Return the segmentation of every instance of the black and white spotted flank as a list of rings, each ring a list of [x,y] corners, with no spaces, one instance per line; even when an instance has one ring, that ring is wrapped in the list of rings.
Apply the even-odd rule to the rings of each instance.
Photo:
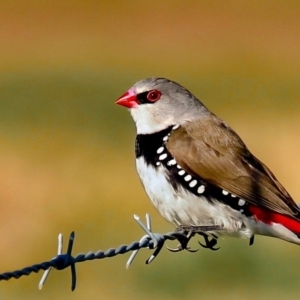
[[[234,195],[211,184],[199,177],[195,177],[188,173],[179,165],[166,148],[166,144],[171,133],[179,127],[178,125],[172,125],[164,130],[151,134],[139,134],[136,136],[135,151],[136,159],[143,158],[147,166],[152,167],[157,171],[161,170],[167,178],[176,193],[182,187],[194,195],[203,197],[210,203],[218,201],[229,206],[233,209],[240,212],[246,216],[250,215],[247,209],[248,205],[245,200],[239,198]],[[203,202],[203,198],[198,200]]]

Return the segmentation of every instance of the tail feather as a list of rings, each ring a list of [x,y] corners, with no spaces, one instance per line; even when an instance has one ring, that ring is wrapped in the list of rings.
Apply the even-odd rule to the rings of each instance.
[[[268,225],[271,225],[272,223],[276,223],[281,225],[291,231],[298,236],[299,239],[300,235],[300,220],[296,218],[278,213],[273,211],[268,210],[264,208],[263,209],[257,206],[251,206],[250,205],[249,210],[255,217],[257,221],[260,221]]]

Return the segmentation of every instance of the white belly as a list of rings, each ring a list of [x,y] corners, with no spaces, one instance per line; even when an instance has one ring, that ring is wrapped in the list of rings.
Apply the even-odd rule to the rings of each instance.
[[[247,223],[247,218],[238,211],[234,210],[228,206],[218,201],[212,203],[207,201],[204,196],[196,196],[180,186],[178,188],[176,192],[172,186],[167,180],[166,171],[165,167],[161,165],[155,169],[152,165],[147,165],[143,157],[139,157],[136,161],[137,169],[142,182],[147,193],[152,202],[161,215],[167,220],[177,226],[182,225],[191,226],[218,225],[224,228],[219,232],[214,231],[213,234],[224,234],[242,237],[251,237],[253,233],[250,229],[245,227],[245,223]]]
[[[282,225],[275,223],[266,224],[253,218],[247,217],[240,212],[218,201],[207,201],[205,197],[201,195],[197,196],[185,189],[180,184],[175,191],[172,185],[167,181],[168,172],[162,164],[156,168],[146,164],[143,157],[139,157],[136,161],[137,169],[142,182],[147,193],[152,202],[161,215],[167,220],[177,226],[181,225],[190,226],[208,226],[215,225],[222,226],[222,230],[218,231],[211,231],[206,233],[217,235],[227,235],[245,238],[250,238],[256,234],[276,237],[300,245],[300,238],[294,233]]]

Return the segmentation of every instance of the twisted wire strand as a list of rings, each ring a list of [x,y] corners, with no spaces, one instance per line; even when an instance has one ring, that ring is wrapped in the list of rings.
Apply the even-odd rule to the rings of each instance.
[[[85,254],[79,254],[75,257],[72,256],[71,253],[62,254],[58,255],[49,261],[47,261],[17,270],[11,272],[7,272],[0,274],[0,281],[9,280],[13,278],[18,279],[23,276],[29,276],[32,272],[37,273],[41,270],[46,270],[52,267],[58,270],[62,270],[75,264],[81,262],[97,259],[102,259],[116,256],[121,254],[125,254],[132,251],[139,250],[145,248],[153,249],[153,243],[152,238],[148,237],[140,242],[136,241],[128,245],[121,245],[116,248],[111,248],[105,251],[100,250],[96,252],[89,252]],[[180,234],[177,232],[173,232],[175,233],[161,234],[155,233],[156,237],[163,245],[166,240],[173,240],[177,239]],[[74,239],[74,233],[69,237]]]
[[[86,254],[79,254],[74,258],[74,262],[76,263],[88,261],[88,260],[101,259],[112,257],[122,254],[125,254],[131,251],[138,250],[149,247],[149,249],[152,242],[152,241],[148,239],[146,240],[145,240],[141,243],[136,241],[131,243],[130,245],[121,245],[117,248],[111,248],[105,251],[100,250],[94,253],[95,252],[89,252]]]
[[[68,247],[66,253],[62,254],[63,239],[61,233],[58,237],[58,250],[57,254],[53,259],[18,270],[11,272],[7,272],[0,274],[0,281],[7,280],[13,278],[17,279],[21,277],[30,275],[32,272],[37,273],[41,270],[45,270],[45,271],[39,283],[39,290],[43,287],[51,268],[62,270],[70,267],[71,273],[71,290],[74,291],[76,286],[76,272],[75,265],[78,263],[96,259],[102,259],[112,257],[133,251],[126,264],[127,269],[129,267],[140,249],[145,248],[154,249],[153,254],[146,260],[146,264],[148,264],[154,260],[160,252],[167,240],[178,240],[180,244],[178,248],[174,249],[167,248],[174,252],[176,252],[185,249],[191,252],[198,251],[190,249],[187,245],[191,237],[183,232],[176,231],[165,234],[153,233],[151,229],[151,221],[150,216],[146,213],[146,225],[141,222],[138,216],[134,215],[134,218],[140,226],[146,233],[139,241],[135,241],[128,245],[121,245],[116,248],[111,248],[105,251],[100,250],[96,252],[89,252],[85,254],[79,254],[75,257],[72,256],[72,251],[75,235],[74,231],[71,233],[69,238]],[[206,245],[199,245],[212,250],[218,250],[213,248],[217,240],[214,239],[210,241],[206,239]],[[209,226],[198,226],[199,234],[204,231],[209,231],[220,228]]]
[[[46,270],[51,267],[54,267],[55,269],[56,263],[55,259],[50,261],[42,262],[43,263],[33,265],[29,267],[26,267],[20,270],[12,271],[14,272],[7,272],[0,274],[0,281],[5,280],[9,280],[12,278],[18,279],[19,278],[22,276],[27,276],[31,274],[32,272],[37,273],[41,270]]]

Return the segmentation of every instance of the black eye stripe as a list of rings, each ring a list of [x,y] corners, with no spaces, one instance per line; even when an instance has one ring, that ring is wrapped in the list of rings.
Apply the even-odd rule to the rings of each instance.
[[[147,96],[148,92],[143,92],[138,94],[137,93],[137,98],[141,104],[152,103],[154,102],[150,102],[147,98]]]
[[[137,95],[137,97],[140,103],[143,104],[151,104],[155,103],[153,101],[149,101],[147,98],[147,96],[149,92],[148,90],[147,92],[143,92]]]
[[[159,91],[155,90],[151,91],[148,91],[137,94],[137,98],[140,104],[152,104],[156,102],[160,98],[161,94]],[[157,99],[153,99],[152,101],[149,100],[149,96],[151,99],[151,93],[153,93],[153,96],[157,96]],[[156,94],[157,93],[159,94]]]

